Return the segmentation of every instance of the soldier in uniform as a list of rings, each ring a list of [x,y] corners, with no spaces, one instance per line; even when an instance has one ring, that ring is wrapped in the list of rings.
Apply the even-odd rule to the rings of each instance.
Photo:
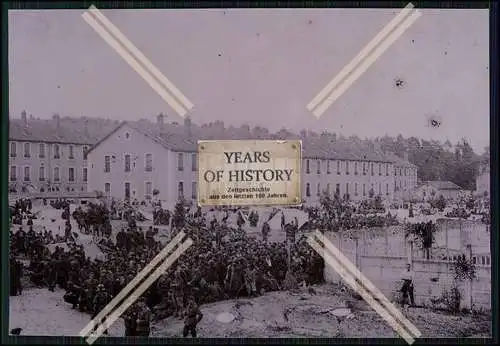
[[[76,309],[78,305],[80,296],[81,296],[81,288],[70,281],[67,285],[67,291],[63,298],[65,302],[71,304],[73,309]]]
[[[269,222],[264,222],[264,223],[262,227],[261,234],[262,232],[262,238],[265,243],[267,243],[270,231],[270,227],[268,223]]]
[[[136,335],[139,336],[145,337],[149,337],[150,333],[151,311],[147,305],[146,304],[144,298],[141,298],[138,304],[138,311],[136,327]]]
[[[21,262],[17,261],[15,258],[11,257],[10,262],[10,295],[12,296],[16,296],[21,294],[22,292],[22,285],[21,281],[22,273],[23,268]]]
[[[125,335],[126,336],[137,336],[137,321],[138,315],[137,310],[137,304],[134,304],[128,308],[124,315]]]
[[[93,300],[93,312],[92,319],[94,319],[103,308],[107,305],[110,300],[110,298],[109,294],[105,291],[104,286],[105,285],[99,284],[97,288],[97,291]],[[106,317],[103,317],[98,323],[100,324],[104,324]],[[93,330],[93,331],[97,330],[98,326],[96,322],[96,325]],[[107,327],[104,332],[104,334],[108,334]]]
[[[187,313],[186,320],[185,318],[183,332],[183,337],[187,337],[190,333],[192,337],[197,337],[197,332],[196,328],[198,323],[200,322],[203,317],[202,313],[194,298],[191,298],[188,304]]]
[[[175,307],[175,311],[174,316],[177,317],[182,318],[184,307],[184,295],[185,283],[180,268],[176,270],[172,286],[173,302]]]

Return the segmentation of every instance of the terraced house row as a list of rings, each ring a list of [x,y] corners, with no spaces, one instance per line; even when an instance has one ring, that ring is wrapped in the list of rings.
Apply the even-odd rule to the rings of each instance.
[[[168,206],[173,206],[179,198],[195,201],[197,189],[197,140],[205,139],[303,139],[302,192],[305,203],[317,203],[322,192],[349,194],[351,199],[360,200],[377,194],[389,201],[409,199],[417,183],[417,167],[406,160],[390,153],[384,153],[374,146],[360,140],[339,138],[334,134],[316,134],[303,131],[298,135],[283,131],[273,134],[262,128],[243,126],[239,128],[226,127],[220,122],[199,126],[186,119],[183,124],[165,122],[164,115],[158,115],[156,123],[145,120],[119,123],[107,121],[90,127],[94,120],[89,119],[81,126],[71,126],[71,119],[64,118],[67,124],[61,126],[61,118],[56,115],[52,121],[28,120],[25,113],[20,120],[11,121],[11,146],[16,148],[16,156],[11,156],[11,186],[30,188],[38,191],[56,188],[61,191],[100,191],[111,197],[144,200],[151,199],[154,193]],[[29,142],[30,157],[24,157],[24,149]],[[46,152],[43,158],[39,156],[42,146]]]

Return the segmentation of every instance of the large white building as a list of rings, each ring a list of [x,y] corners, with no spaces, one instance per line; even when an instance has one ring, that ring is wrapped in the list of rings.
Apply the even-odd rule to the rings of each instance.
[[[301,138],[303,142],[303,150],[302,195],[306,203],[316,203],[324,190],[333,193],[338,190],[341,195],[348,193],[351,199],[358,200],[368,198],[370,194],[381,195],[384,199],[393,200],[397,185],[396,181],[404,181],[404,188],[409,189],[416,185],[417,169],[406,160],[389,155],[385,155],[374,147],[359,140],[355,141],[337,138],[334,134],[311,135],[304,132],[299,136],[286,133],[271,135],[266,132],[258,133],[247,126],[225,129],[223,123],[219,122],[201,126],[196,126],[186,119],[183,125],[172,123],[165,123],[163,115],[159,115],[156,124],[146,121],[124,122],[90,149],[88,153],[88,191],[100,191],[108,196],[120,199],[129,198],[141,201],[152,198],[153,192],[157,190],[157,198],[170,208],[182,197],[186,200],[196,201],[197,183],[197,140],[202,139],[282,139]]]
[[[86,151],[101,137],[111,130],[110,124],[99,124],[99,126],[89,126],[85,118],[63,118],[56,113],[51,120],[43,120],[35,118],[23,111],[20,118],[9,118],[9,190],[11,194],[24,193],[42,193],[51,191],[63,193],[87,191],[87,162]]]

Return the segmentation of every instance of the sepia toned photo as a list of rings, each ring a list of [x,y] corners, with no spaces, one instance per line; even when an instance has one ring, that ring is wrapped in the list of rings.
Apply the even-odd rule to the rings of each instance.
[[[8,10],[9,115],[8,172],[10,223],[8,248],[9,274],[9,332],[11,336],[79,336],[88,344],[114,337],[187,338],[399,338],[411,344],[419,338],[492,338],[492,275],[490,188],[489,9],[419,9],[410,4],[403,8],[297,9],[150,9]]]

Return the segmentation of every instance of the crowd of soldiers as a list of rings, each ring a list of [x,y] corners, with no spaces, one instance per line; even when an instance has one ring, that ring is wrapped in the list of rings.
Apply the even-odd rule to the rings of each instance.
[[[269,225],[263,224],[261,238],[248,237],[242,229],[214,219],[208,222],[199,210],[193,214],[187,214],[179,227],[171,230],[171,238],[182,229],[193,239],[194,244],[124,314],[126,336],[149,336],[151,321],[173,316],[184,320],[185,327],[182,332],[184,336],[197,336],[196,327],[203,316],[199,308],[200,304],[244,296],[256,296],[269,291],[297,288],[300,282],[304,285],[318,283],[323,280],[323,260],[305,243],[305,236],[290,243],[268,242]],[[57,287],[65,290],[64,300],[74,308],[90,314],[95,317],[113,297],[117,295],[161,250],[162,244],[155,238],[159,231],[151,227],[143,229],[130,221],[127,226],[121,229],[100,248],[107,254],[105,259],[92,259],[86,256],[83,245],[78,245],[73,237],[66,237],[64,242],[49,250],[48,245],[54,241],[46,241],[44,234],[36,234],[31,230],[25,235],[22,227],[11,233],[11,258],[14,264],[16,255],[28,254],[30,279],[33,284],[53,290]],[[289,230],[298,228],[293,222],[286,224],[282,218],[282,228]],[[80,219],[79,223],[85,224],[81,209],[70,216]],[[22,276],[21,266],[17,265],[13,275]],[[20,285],[20,280],[16,278],[11,286]],[[14,287],[12,292],[19,293],[20,288]],[[65,211],[70,206],[63,206]]]

